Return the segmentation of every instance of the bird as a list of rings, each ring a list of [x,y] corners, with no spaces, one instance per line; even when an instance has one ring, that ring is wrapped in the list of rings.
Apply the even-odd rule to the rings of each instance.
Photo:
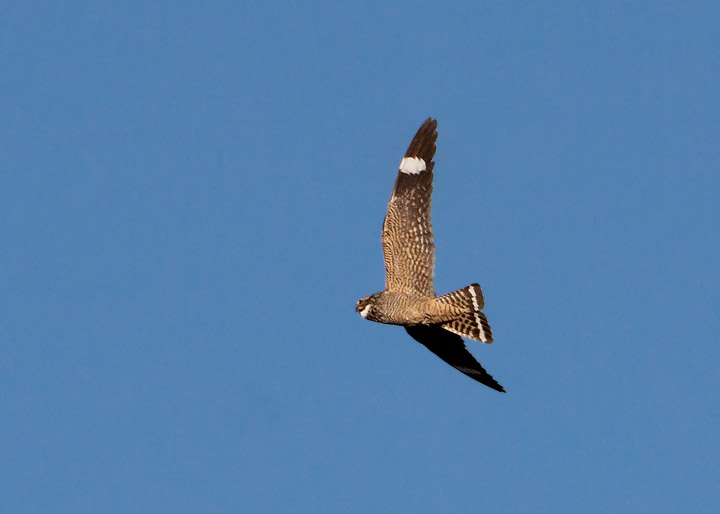
[[[403,326],[410,336],[454,368],[475,380],[503,394],[506,390],[486,371],[467,349],[461,337],[492,344],[493,338],[491,329],[484,312],[484,296],[480,285],[476,283],[442,296],[436,296],[433,283],[435,249],[431,219],[431,201],[433,186],[433,170],[437,136],[437,120],[429,117],[417,131],[401,161],[382,228],[382,245],[386,271],[385,290],[360,299],[356,304],[356,310],[364,319],[376,322]]]

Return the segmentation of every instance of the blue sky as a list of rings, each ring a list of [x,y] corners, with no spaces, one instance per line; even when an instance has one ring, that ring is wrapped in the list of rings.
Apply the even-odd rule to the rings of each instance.
[[[0,340],[0,512],[188,512],[586,512],[714,513],[720,500],[717,476],[720,373],[718,309],[720,193],[720,43],[717,2],[363,2],[27,2],[6,5],[0,27],[0,235]],[[468,347],[509,393],[501,395],[454,371],[396,327],[368,323],[354,312],[355,301],[384,287],[380,228],[399,161],[417,127],[430,115],[440,120],[433,211],[436,245],[436,290],[442,294],[475,282],[482,284],[495,344],[468,343]]]

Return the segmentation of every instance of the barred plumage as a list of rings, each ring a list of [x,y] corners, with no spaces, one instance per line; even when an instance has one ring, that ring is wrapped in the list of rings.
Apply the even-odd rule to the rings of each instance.
[[[492,343],[492,333],[486,317],[481,311],[485,305],[480,285],[474,284],[440,297],[436,297],[433,285],[434,257],[434,241],[430,217],[433,173],[437,122],[429,117],[418,131],[401,161],[382,230],[382,243],[386,268],[386,290],[357,301],[356,309],[363,318],[373,321],[404,326],[410,335],[442,359],[466,375],[498,391],[505,391],[482,367],[467,350],[460,336],[488,343]]]
[[[492,343],[492,333],[486,317],[483,312],[476,312],[472,313],[465,313],[463,316],[452,321],[441,324],[442,328],[459,335],[465,337],[478,341],[486,343]]]
[[[465,288],[437,298],[437,301],[445,304],[454,305],[463,312],[462,314],[452,320],[441,325],[445,329],[462,336],[486,343],[492,343],[492,333],[486,317],[481,311],[484,306],[484,299],[481,288],[479,284],[472,284]]]

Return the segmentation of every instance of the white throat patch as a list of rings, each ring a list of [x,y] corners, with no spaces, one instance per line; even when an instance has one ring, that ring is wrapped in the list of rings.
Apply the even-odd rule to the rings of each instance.
[[[399,166],[400,171],[406,174],[418,174],[426,169],[426,164],[424,159],[416,157],[404,157],[401,162]]]
[[[360,311],[360,315],[365,319],[367,319],[367,316],[371,306],[368,304]]]

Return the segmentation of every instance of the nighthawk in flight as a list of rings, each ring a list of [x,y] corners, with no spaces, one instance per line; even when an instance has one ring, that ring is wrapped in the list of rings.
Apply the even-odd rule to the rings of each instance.
[[[480,285],[474,284],[442,296],[436,296],[433,284],[434,260],[434,244],[430,215],[435,146],[437,135],[437,121],[429,117],[419,129],[401,161],[382,230],[382,242],[386,271],[386,290],[358,300],[355,308],[363,318],[377,322],[404,326],[410,335],[451,366],[479,382],[500,392],[505,392],[503,388],[478,362],[467,350],[461,336],[486,343],[492,343],[492,333],[486,317],[483,313],[484,301]]]

